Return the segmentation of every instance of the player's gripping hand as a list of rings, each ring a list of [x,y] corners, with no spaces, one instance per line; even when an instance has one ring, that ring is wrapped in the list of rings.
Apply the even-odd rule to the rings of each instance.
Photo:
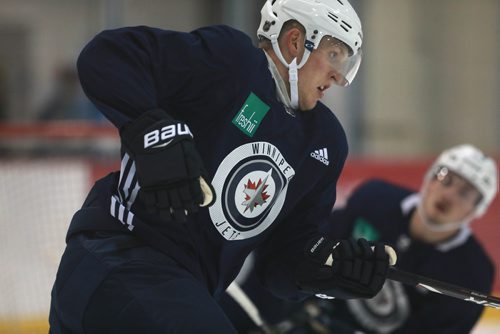
[[[123,147],[135,162],[137,178],[140,186],[139,197],[150,214],[159,213],[162,219],[184,221],[187,215],[197,211],[198,206],[211,206],[215,200],[215,193],[212,186],[206,180],[206,173],[201,158],[195,148],[192,135],[187,125],[173,119],[161,109],[155,109],[145,113],[135,120],[122,128],[120,134]]]
[[[370,298],[376,295],[382,287],[387,276],[389,265],[394,265],[396,261],[396,253],[392,248],[381,243],[370,243],[364,239],[353,239],[332,241],[324,237],[318,237],[307,244],[305,260],[299,265],[297,275],[297,283],[302,290],[314,293],[319,296],[340,298],[341,299]]]

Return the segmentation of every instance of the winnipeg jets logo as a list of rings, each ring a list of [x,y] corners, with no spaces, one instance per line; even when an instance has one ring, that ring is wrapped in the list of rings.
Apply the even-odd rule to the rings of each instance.
[[[242,145],[229,153],[219,166],[212,183],[217,194],[217,200],[209,209],[210,216],[215,227],[226,240],[238,240],[250,238],[261,233],[272,224],[280,213],[285,200],[289,182],[295,174],[294,169],[287,162],[278,149],[273,145],[266,142],[255,142]]]
[[[377,295],[370,299],[350,299],[346,301],[346,305],[351,315],[358,323],[362,323],[365,328],[371,332],[384,333],[390,333],[401,326],[407,320],[410,315],[410,307],[409,298],[405,289],[401,283],[393,281],[387,280],[383,287]]]
[[[270,196],[265,190],[268,188],[268,184],[266,184],[268,178],[272,171],[271,168],[263,180],[259,178],[257,183],[253,182],[249,179],[243,191],[245,195],[245,201],[241,204],[245,207],[244,212],[248,210],[253,213],[254,207],[265,205],[266,201]]]

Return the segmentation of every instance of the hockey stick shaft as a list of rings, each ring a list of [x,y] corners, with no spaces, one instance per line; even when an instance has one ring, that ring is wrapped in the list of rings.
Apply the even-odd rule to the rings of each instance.
[[[263,330],[265,334],[269,334],[273,332],[272,331],[265,321],[262,318],[258,309],[255,305],[246,294],[234,280],[229,286],[226,291],[240,306],[255,324]]]
[[[492,307],[500,310],[500,298],[492,296],[489,296],[479,292],[470,290],[459,286],[443,282],[401,270],[394,267],[390,267],[388,275],[389,279],[400,282],[404,284],[422,287],[430,291],[452,297],[475,303],[480,305]]]

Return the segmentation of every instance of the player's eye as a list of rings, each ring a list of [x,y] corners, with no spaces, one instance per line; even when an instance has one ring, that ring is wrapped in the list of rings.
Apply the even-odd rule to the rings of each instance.
[[[470,186],[466,185],[461,187],[458,193],[461,199],[462,198],[464,200],[473,200],[479,195],[476,189]]]
[[[342,46],[342,44],[338,43],[340,44],[335,45],[330,48],[328,53],[329,57],[329,60],[333,63],[341,63],[348,58],[348,53],[346,48]]]
[[[338,52],[336,51],[331,51],[329,54],[330,59],[334,61],[338,56]]]

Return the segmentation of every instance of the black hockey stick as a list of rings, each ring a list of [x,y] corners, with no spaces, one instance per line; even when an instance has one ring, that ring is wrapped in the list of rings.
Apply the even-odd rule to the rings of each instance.
[[[388,278],[394,281],[400,282],[404,284],[422,287],[433,292],[438,293],[467,301],[476,303],[480,305],[492,307],[500,310],[500,298],[486,295],[482,293],[470,290],[462,287],[432,279],[398,269],[394,267],[389,268]]]

